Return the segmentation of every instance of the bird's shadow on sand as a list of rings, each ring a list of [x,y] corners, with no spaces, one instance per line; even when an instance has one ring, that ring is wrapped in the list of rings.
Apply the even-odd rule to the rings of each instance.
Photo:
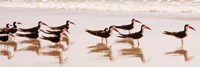
[[[0,55],[6,56],[9,60],[12,59],[13,55],[14,56],[11,51],[7,50],[0,50]]]
[[[134,43],[133,39],[129,38],[123,38],[125,39],[121,39],[114,41],[117,43],[124,43],[122,44],[126,43],[132,46],[132,49],[134,47]]]
[[[176,50],[170,51],[165,53],[165,54],[175,56],[183,56],[184,60],[184,61],[189,62],[193,57],[194,56],[189,57],[188,55],[188,51],[184,49],[178,49]]]
[[[112,51],[111,47],[112,49],[112,46],[107,46],[107,44],[99,43],[97,43],[97,44],[93,46],[89,46],[88,49],[89,49],[89,53],[100,53],[104,54],[103,57],[105,57],[109,59],[111,61],[113,61]]]
[[[140,59],[144,64],[146,61],[144,57],[144,55],[141,48],[125,48],[120,50],[120,54],[123,56],[131,56],[135,57],[140,58]]]

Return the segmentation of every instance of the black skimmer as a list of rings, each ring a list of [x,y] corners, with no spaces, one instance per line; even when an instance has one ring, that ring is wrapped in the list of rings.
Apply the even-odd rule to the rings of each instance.
[[[65,25],[58,26],[54,27],[49,27],[50,29],[55,30],[63,30],[65,28],[67,31],[69,28],[69,24],[71,24],[75,25],[75,23],[70,21],[71,20],[67,20]]]
[[[139,43],[139,39],[143,37],[143,31],[145,28],[151,30],[148,26],[144,25],[142,25],[141,28],[142,29],[138,32],[127,34],[121,34],[120,32],[120,36],[117,37],[124,38],[128,38],[137,39],[138,44],[138,48],[140,44]]]
[[[130,34],[130,30],[134,28],[134,22],[136,22],[141,23],[141,22],[135,19],[132,19],[131,22],[131,24],[118,26],[115,25],[115,27],[119,29],[128,30]]]
[[[181,46],[181,49],[183,49],[183,38],[184,38],[188,35],[186,33],[188,28],[192,29],[192,30],[196,31],[193,27],[188,24],[187,23],[184,27],[184,30],[183,31],[175,32],[164,31],[164,34],[174,36],[177,38],[181,39],[181,44],[182,42]]]
[[[41,25],[43,25],[47,26],[48,25],[43,22],[44,21],[39,21],[38,24],[38,26],[31,28],[25,29],[19,28],[19,31],[24,32],[37,32],[41,27]]]
[[[17,32],[18,30],[16,23],[17,24],[23,24],[20,22],[15,21],[14,23],[13,21],[13,26],[14,27],[10,28],[10,32],[13,34]]]
[[[104,30],[90,30],[86,29],[86,33],[87,32],[91,34],[102,38],[102,42],[100,43],[103,43],[103,38],[105,38],[106,42],[107,45],[107,38],[110,37],[111,29],[117,31],[118,32],[117,28],[116,30],[114,26],[110,26],[109,28],[105,28]]]

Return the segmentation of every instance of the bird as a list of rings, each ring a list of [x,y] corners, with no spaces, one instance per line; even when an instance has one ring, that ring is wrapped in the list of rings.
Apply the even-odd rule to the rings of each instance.
[[[103,40],[105,37],[106,43],[107,45],[107,38],[110,37],[111,30],[114,30],[118,32],[118,30],[113,26],[108,27],[110,28],[106,28],[103,30],[92,30],[86,29],[86,33],[87,31],[88,33],[93,35],[96,36],[103,38],[102,39],[101,43],[103,44]]]
[[[11,24],[7,23],[5,28],[0,28],[0,34],[9,34],[10,30],[10,29],[9,25]]]
[[[8,33],[10,34],[0,34],[0,41],[5,42],[9,40],[9,36],[10,36],[14,37],[12,33]]]
[[[38,26],[26,29],[19,28],[19,31],[24,32],[34,32],[38,31],[41,27],[41,25],[49,26],[47,24],[42,21],[39,21],[38,24]]]
[[[17,24],[23,24],[20,22],[15,21],[13,22],[13,26],[14,27],[10,28],[10,32],[13,34],[17,32],[18,30],[16,23]]]
[[[0,34],[0,41],[4,43],[9,42],[9,41],[10,37],[9,39],[10,36],[14,37],[12,33],[7,33],[9,34],[6,33],[4,34]],[[6,46],[8,50],[8,45],[5,45],[4,50]]]
[[[196,31],[193,27],[188,24],[185,24],[184,29],[183,31],[175,32],[164,31],[164,34],[173,36],[177,38],[181,39],[181,49],[183,49],[183,43],[184,45],[183,38],[185,38],[187,36],[187,32],[186,34],[188,28],[193,30]]]
[[[39,36],[39,32],[42,30],[41,29],[37,30],[37,31],[24,34],[16,33],[16,36],[23,37],[25,37],[33,40],[33,42],[36,41],[36,40]]]
[[[131,24],[118,26],[114,25],[115,27],[119,29],[128,30],[129,32],[130,35],[130,30],[134,28],[134,22],[137,22],[142,24],[143,23],[135,19],[132,19],[131,22]]]
[[[60,26],[52,27],[49,26],[50,29],[55,30],[63,30],[65,27],[68,31],[69,27],[69,24],[71,24],[75,25],[75,23],[70,21],[71,20],[67,20],[66,23],[66,24]]]
[[[43,33],[48,34],[58,35],[59,34],[62,32],[63,32],[63,30],[53,31],[49,30],[43,31],[45,30],[41,30]]]
[[[144,29],[148,29],[151,30],[149,27],[143,24],[141,27],[141,30],[137,32],[128,34],[124,34],[118,33],[121,35],[116,37],[123,38],[128,38],[137,39],[138,47],[140,46],[139,39],[143,37],[143,31]]]
[[[61,34],[65,35],[66,36],[67,36],[65,32],[64,31],[62,32],[56,33],[55,36],[47,37],[48,36],[43,36],[39,39],[47,40],[52,42],[56,44],[56,45],[60,44],[61,38]]]

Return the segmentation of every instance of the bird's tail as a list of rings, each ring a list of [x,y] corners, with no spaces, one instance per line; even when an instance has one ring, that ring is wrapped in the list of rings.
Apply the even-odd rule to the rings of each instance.
[[[127,36],[128,35],[120,34],[121,35],[116,37],[122,38],[126,38]]]
[[[23,37],[27,36],[25,35],[27,34],[22,34],[16,33],[16,36]]]
[[[114,25],[115,28],[121,28],[121,26],[118,26]]]
[[[48,27],[52,30],[58,30],[60,28],[56,27],[50,27],[50,26]]]
[[[170,35],[174,34],[172,32],[164,31],[164,33],[162,34]]]
[[[42,39],[47,40],[48,38],[44,36],[43,36],[39,39]]]
[[[86,29],[86,33],[87,32],[90,34],[94,35],[97,34],[93,31]]]
[[[57,28],[51,27],[49,25],[49,28],[53,30]]]
[[[44,31],[45,30],[41,30],[43,33],[48,34],[49,34],[48,30]],[[46,33],[46,31],[47,31],[47,32]]]
[[[19,28],[19,31],[23,32],[27,32],[27,29],[25,29]]]

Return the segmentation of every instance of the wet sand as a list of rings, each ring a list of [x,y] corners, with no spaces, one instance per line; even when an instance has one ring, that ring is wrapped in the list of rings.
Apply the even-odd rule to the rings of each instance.
[[[35,66],[42,67],[56,67],[54,66],[63,67],[123,67],[134,67],[132,66],[141,67],[163,67],[161,66],[170,67],[193,67],[199,65],[200,57],[200,52],[199,45],[200,35],[199,28],[200,14],[180,13],[176,13],[142,12],[120,12],[98,11],[83,11],[55,9],[33,9],[11,8],[0,8],[0,14],[1,12],[0,21],[0,27],[4,27],[7,22],[11,23],[14,21],[19,21],[24,23],[18,27],[27,28],[31,27],[36,26],[38,21],[41,20],[45,22],[51,26],[55,26],[65,24],[65,20],[70,20],[76,23],[76,25],[70,25],[69,41],[70,47],[66,51],[62,51],[62,49],[57,50],[53,48],[46,48],[46,46],[53,45],[53,43],[44,40],[40,40],[41,45],[40,54],[37,54],[37,50],[33,51],[27,51],[25,48],[32,46],[34,46],[29,43],[19,43],[28,38],[15,37],[14,41],[18,43],[17,47],[17,52],[16,50],[15,52],[12,46],[8,49],[14,56],[10,59],[7,58],[6,54],[0,55],[0,65],[4,67],[37,67]],[[109,39],[108,37],[108,42],[107,46],[99,50],[93,50],[94,53],[89,52],[93,49],[87,47],[96,45],[101,42],[101,38],[91,35],[85,32],[85,29],[98,29],[96,30],[103,29],[112,25],[119,25],[130,24],[132,17],[139,20],[150,27],[152,29],[151,31],[147,30],[144,31],[144,37],[140,39],[140,48],[133,48],[131,44],[134,43],[135,46],[137,46],[137,41],[135,40],[124,41],[116,37],[119,34],[113,30],[112,35]],[[178,50],[181,45],[181,41],[175,37],[169,36],[162,34],[164,30],[174,31],[178,31],[183,30],[183,26],[186,24],[189,24],[194,27],[197,31],[188,30],[188,36],[184,40],[184,50]],[[135,32],[140,30],[141,24],[135,23],[135,28],[130,32]],[[0,50],[3,50],[4,46],[0,43]],[[63,61],[61,63],[60,58],[61,51],[62,53],[62,57]],[[67,48],[66,42],[62,42],[65,48]],[[122,30],[118,30],[123,33],[127,33],[129,32]],[[166,52],[171,52],[169,53],[173,55],[167,55]],[[100,52],[105,49],[102,49],[106,47],[106,51]],[[172,54],[177,54],[181,56],[175,56]],[[190,60],[186,60],[188,56]],[[41,33],[42,36],[46,34]],[[23,49],[22,51],[19,51],[18,50]],[[46,49],[51,49],[47,51]],[[187,56],[186,55],[187,51]]]

